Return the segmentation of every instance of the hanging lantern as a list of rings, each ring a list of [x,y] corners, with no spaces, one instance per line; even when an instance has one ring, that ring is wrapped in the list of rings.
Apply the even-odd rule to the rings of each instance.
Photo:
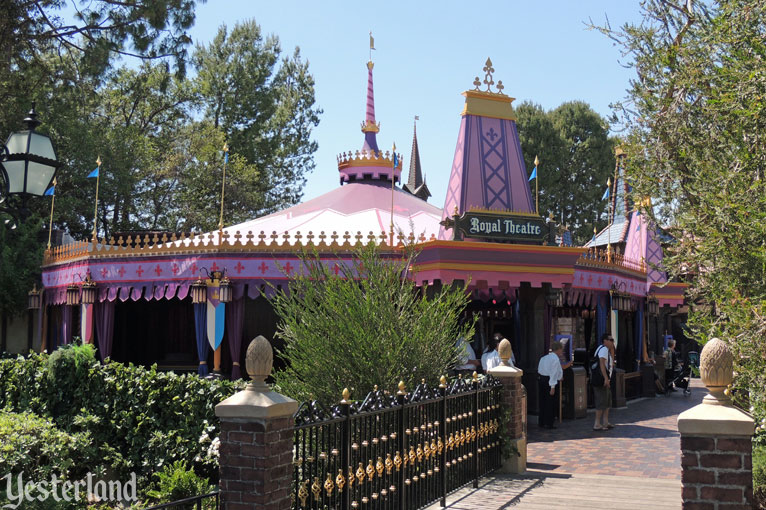
[[[86,278],[82,285],[82,304],[91,304],[95,303],[96,299],[97,287],[97,283],[91,279],[90,274],[87,274]]]
[[[563,307],[563,293],[560,289],[556,289],[552,288],[546,295],[546,299],[549,305],[553,307]]]
[[[33,289],[28,292],[28,310],[36,310],[40,309],[41,303],[41,291],[36,288],[36,284],[34,284]]]
[[[225,303],[229,303],[232,299],[232,289],[230,280],[228,276],[224,275],[219,284],[219,298],[220,302]]]
[[[78,285],[74,283],[67,285],[66,296],[66,304],[69,306],[76,306],[80,304],[80,289]]]
[[[207,286],[204,281],[199,277],[191,286],[191,292],[192,300],[193,304],[199,304],[207,302]]]

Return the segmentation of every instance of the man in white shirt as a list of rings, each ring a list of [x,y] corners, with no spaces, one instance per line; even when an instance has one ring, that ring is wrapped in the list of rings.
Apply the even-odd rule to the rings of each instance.
[[[597,349],[595,353],[595,357],[598,361],[597,365],[592,368],[592,372],[598,371],[600,374],[591,374],[591,381],[593,388],[594,398],[596,410],[593,431],[601,431],[611,429],[615,426],[609,422],[609,409],[611,406],[611,379],[614,367],[614,339],[610,334],[606,333],[602,337],[602,344]],[[599,384],[593,383],[594,379],[603,380],[603,383]]]
[[[480,361],[477,360],[475,352],[470,343],[465,340],[464,338],[460,337],[457,342],[456,347],[458,354],[458,363],[456,369],[457,372],[462,373],[472,373],[477,370],[481,365]]]
[[[551,429],[556,428],[554,424],[555,398],[558,382],[563,378],[563,372],[560,361],[560,356],[563,351],[563,345],[559,342],[554,342],[551,346],[551,352],[541,358],[538,367],[538,377],[539,411],[538,415],[540,427]]]

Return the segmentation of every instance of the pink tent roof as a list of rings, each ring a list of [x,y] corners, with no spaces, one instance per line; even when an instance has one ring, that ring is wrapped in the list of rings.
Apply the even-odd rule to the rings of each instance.
[[[342,186],[311,200],[272,214],[226,228],[231,236],[237,231],[257,233],[263,231],[267,236],[274,232],[281,235],[288,231],[291,235],[299,231],[303,236],[311,232],[317,237],[322,231],[329,237],[334,231],[341,237],[346,231],[353,235],[360,231],[365,237],[371,232],[377,236],[384,232],[389,233],[391,206],[391,188],[381,183],[353,182]],[[419,236],[423,233],[427,239],[438,234],[442,210],[396,187],[394,193],[394,231]],[[304,237],[301,242],[307,242]]]

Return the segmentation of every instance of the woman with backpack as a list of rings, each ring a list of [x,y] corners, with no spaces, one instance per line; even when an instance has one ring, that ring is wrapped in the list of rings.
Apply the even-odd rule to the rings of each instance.
[[[601,341],[602,345],[597,348],[591,361],[591,383],[592,384],[596,410],[595,422],[593,428],[594,431],[601,431],[611,429],[614,427],[609,421],[608,417],[612,399],[611,394],[611,378],[614,367],[614,339],[610,334],[606,333],[602,335]]]

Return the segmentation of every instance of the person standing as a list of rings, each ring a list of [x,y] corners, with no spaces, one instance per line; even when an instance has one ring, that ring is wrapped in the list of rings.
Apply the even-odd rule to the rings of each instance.
[[[481,362],[477,360],[474,350],[470,343],[466,341],[464,337],[459,337],[456,346],[458,353],[458,363],[456,367],[456,373],[469,375],[481,368]]]
[[[614,365],[614,339],[610,334],[606,333],[602,337],[602,343],[595,352],[596,364],[591,367],[591,383],[593,387],[594,398],[596,410],[595,422],[593,428],[594,431],[608,430],[614,427],[609,421],[609,409],[611,406],[611,381]]]
[[[563,377],[563,371],[561,367],[560,358],[563,351],[563,345],[559,342],[553,342],[551,348],[551,352],[541,358],[538,367],[539,421],[539,426],[545,428],[551,429],[556,428],[554,424],[554,417],[556,398],[558,383]]]
[[[497,350],[499,342],[502,337],[501,335],[495,334],[489,341],[484,353],[481,358],[481,365],[484,372],[487,373],[489,369],[493,368],[500,365],[501,361]]]

